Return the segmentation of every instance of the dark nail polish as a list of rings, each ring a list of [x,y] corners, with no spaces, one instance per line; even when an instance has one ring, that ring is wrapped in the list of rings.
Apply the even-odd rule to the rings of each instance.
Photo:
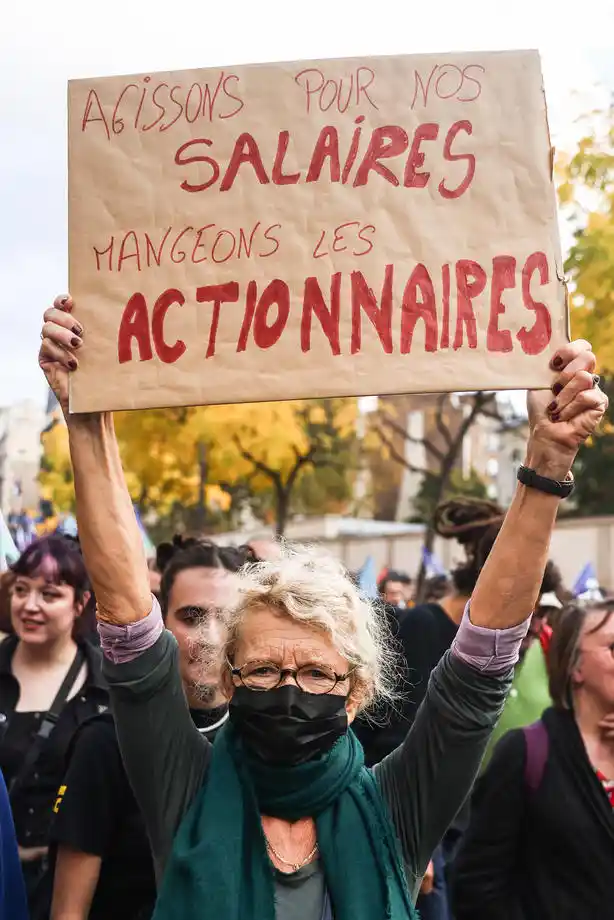
[[[556,382],[552,387],[552,392],[554,396],[556,396],[561,392],[563,388],[563,384]]]
[[[548,406],[547,408],[547,412],[551,414],[555,412],[557,409],[557,405],[556,401],[552,401]]]
[[[71,345],[74,347],[78,347],[81,343],[81,339],[74,336],[71,340]]]
[[[553,412],[550,417],[553,422],[558,422],[560,418],[560,412]]]
[[[77,369],[77,364],[76,360],[72,359],[70,359],[68,363],[69,368],[73,371]]]
[[[81,327],[78,325],[76,325],[72,327],[72,332],[77,336],[81,336],[83,335],[83,331]]]
[[[558,370],[563,366],[563,361],[561,357],[557,356],[552,360],[551,365],[553,369]]]

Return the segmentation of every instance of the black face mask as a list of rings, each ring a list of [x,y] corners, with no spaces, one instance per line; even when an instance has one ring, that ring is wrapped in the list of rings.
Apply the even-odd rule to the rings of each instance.
[[[230,721],[239,733],[249,751],[266,763],[277,766],[295,766],[315,758],[329,751],[335,743],[349,728],[344,696],[329,694],[313,694],[305,692],[293,684],[287,684],[269,691],[255,691],[242,686],[235,689],[230,705]]]

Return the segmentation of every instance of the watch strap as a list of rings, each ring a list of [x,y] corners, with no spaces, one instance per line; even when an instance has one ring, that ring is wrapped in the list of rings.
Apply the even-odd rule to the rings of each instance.
[[[571,471],[563,481],[556,480],[546,477],[540,475],[532,468],[521,465],[518,470],[517,474],[517,478],[519,482],[526,486],[563,499],[567,498],[572,492],[574,488],[574,480]]]

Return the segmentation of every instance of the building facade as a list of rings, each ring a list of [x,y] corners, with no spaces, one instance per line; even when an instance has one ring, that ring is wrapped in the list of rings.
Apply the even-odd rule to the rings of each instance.
[[[0,408],[0,507],[5,515],[29,510],[38,511],[39,495],[38,478],[40,466],[41,448],[40,434],[45,424],[46,416],[44,407],[31,400],[26,400],[4,408]]]

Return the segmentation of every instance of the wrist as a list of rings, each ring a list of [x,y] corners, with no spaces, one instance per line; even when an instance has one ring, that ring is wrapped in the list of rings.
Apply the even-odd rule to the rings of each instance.
[[[574,456],[564,453],[559,452],[555,453],[543,450],[529,443],[526,456],[524,461],[524,465],[533,470],[540,476],[559,481],[564,481],[570,472],[573,464]]]
[[[79,413],[75,414],[65,413],[65,420],[69,432],[100,432],[112,423],[112,413]]]

